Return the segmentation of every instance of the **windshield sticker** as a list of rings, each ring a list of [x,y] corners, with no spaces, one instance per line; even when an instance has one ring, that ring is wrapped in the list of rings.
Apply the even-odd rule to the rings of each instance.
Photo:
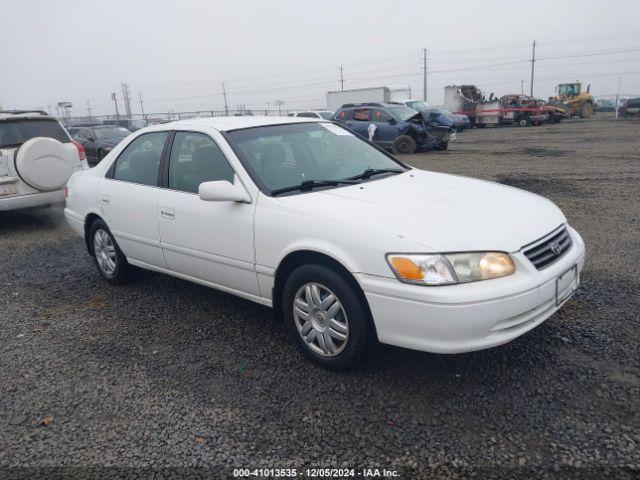
[[[354,135],[345,129],[331,123],[321,123],[321,125],[331,132],[335,134],[335,135],[348,136],[352,136]]]

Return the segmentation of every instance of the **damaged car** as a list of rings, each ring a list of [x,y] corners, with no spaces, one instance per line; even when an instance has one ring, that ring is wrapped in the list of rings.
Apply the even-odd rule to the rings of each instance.
[[[540,125],[548,121],[549,117],[549,113],[544,107],[541,101],[526,95],[514,94],[505,95],[500,98],[501,115],[500,124],[515,124],[524,127],[532,125]]]
[[[453,120],[440,112],[436,111],[429,111],[419,112],[400,103],[363,103],[359,104],[345,104],[336,113],[333,120],[345,126],[354,132],[383,148],[388,149],[397,154],[412,154],[418,151],[435,150],[447,150],[449,141],[455,136],[455,126]]]

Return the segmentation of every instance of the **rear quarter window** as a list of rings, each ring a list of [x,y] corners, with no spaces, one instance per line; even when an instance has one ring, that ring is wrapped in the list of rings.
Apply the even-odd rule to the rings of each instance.
[[[46,119],[15,119],[17,120],[0,121],[0,147],[18,146],[35,137],[46,137],[55,139],[63,143],[69,142],[71,140],[69,136],[62,126],[56,120]]]
[[[349,116],[350,111],[346,110],[341,110],[335,115],[335,119],[339,121],[346,120],[350,117]]]

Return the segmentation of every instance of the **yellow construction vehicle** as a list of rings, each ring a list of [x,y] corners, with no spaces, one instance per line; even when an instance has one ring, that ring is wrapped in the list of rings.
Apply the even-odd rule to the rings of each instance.
[[[592,116],[596,108],[596,105],[590,92],[590,84],[587,88],[586,92],[583,91],[581,82],[559,84],[556,86],[557,96],[548,98],[550,104],[564,107],[569,116],[580,116],[580,118],[588,118]]]

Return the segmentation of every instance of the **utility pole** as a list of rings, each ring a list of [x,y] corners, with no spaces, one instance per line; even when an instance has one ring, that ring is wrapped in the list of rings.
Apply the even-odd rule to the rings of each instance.
[[[88,116],[90,119],[92,115],[91,114],[91,107],[90,100],[88,100],[86,101],[87,105]]]
[[[130,100],[131,102],[129,91],[129,86],[126,82],[121,84],[122,89],[124,105],[125,107],[125,111],[127,118],[131,118],[131,111]]]
[[[275,103],[278,107],[278,114],[281,115],[282,113],[282,106],[283,106],[285,102],[282,100],[276,100]]]
[[[222,88],[223,92],[222,94],[224,98],[225,110],[225,115],[229,115],[228,105],[227,100],[227,94],[226,89],[224,81],[222,84]]]
[[[143,103],[141,91],[139,91],[139,98],[141,110],[141,113],[144,119],[145,114],[144,113]]]
[[[534,74],[535,58],[536,42],[534,39],[532,46],[532,50],[531,69],[531,77],[530,92],[530,96],[533,96],[534,84]]]
[[[344,80],[343,71],[343,67],[344,66],[340,65],[340,78],[341,90],[344,90]]]
[[[524,80],[521,80],[521,94],[524,95]]]
[[[116,115],[116,119],[119,120],[120,118],[117,101],[116,93],[114,92],[111,93],[111,98],[114,102]]]
[[[619,115],[618,111],[619,99],[620,91],[621,79],[619,76],[618,81],[618,85],[616,97],[615,108],[615,118],[617,119]]]
[[[425,103],[429,103],[427,101],[427,94],[428,82],[427,78],[428,74],[427,65],[427,59],[428,51],[425,47],[423,50],[423,59],[422,57],[423,63],[423,99]]]

